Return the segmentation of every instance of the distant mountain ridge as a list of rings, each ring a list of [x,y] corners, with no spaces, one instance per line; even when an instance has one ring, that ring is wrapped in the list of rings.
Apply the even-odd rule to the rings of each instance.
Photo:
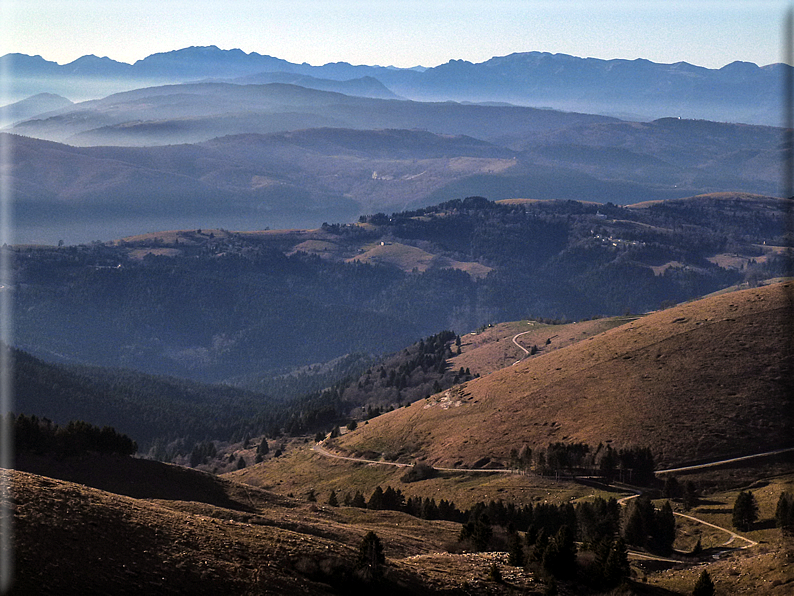
[[[194,47],[154,54],[130,64],[93,56],[84,56],[63,66],[38,56],[8,54],[0,58],[10,66],[14,75],[10,94],[19,98],[41,92],[58,93],[74,99],[86,99],[148,84],[192,81],[215,77],[234,78],[269,73],[284,73],[340,81],[370,77],[376,79],[393,93],[410,99],[436,101],[506,102],[644,119],[672,116],[775,125],[781,124],[782,109],[780,88],[787,66],[783,64],[758,65],[737,61],[718,69],[710,69],[685,63],[661,64],[642,59],[630,60],[619,59],[607,60],[541,52],[525,52],[496,57],[481,63],[456,60],[428,69],[356,65],[340,62],[322,65],[296,64],[270,56],[209,46]],[[104,86],[96,85],[106,78]]]

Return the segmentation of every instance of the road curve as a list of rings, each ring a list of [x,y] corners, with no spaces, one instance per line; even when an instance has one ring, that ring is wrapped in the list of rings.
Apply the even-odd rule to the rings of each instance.
[[[745,541],[748,544],[740,548],[744,549],[749,548],[757,545],[758,543],[748,538],[742,536],[730,530],[705,521],[701,519],[688,515],[676,512],[674,512],[674,515],[688,519],[708,526],[727,533],[730,535],[730,539],[724,544],[726,545],[732,542],[733,540],[738,539]]]
[[[378,461],[339,455],[327,450],[322,441],[315,444],[311,449],[322,456],[372,465],[386,465],[403,468],[412,466],[412,464]],[[696,517],[674,511],[674,515],[699,523],[703,524],[728,534],[730,537],[723,547],[738,539],[748,543],[740,549],[746,549],[757,545],[759,543],[740,535],[726,528],[721,527]],[[434,467],[440,471],[474,473],[492,473],[513,474],[518,473],[513,470],[497,469],[493,470],[488,469],[444,468]],[[701,467],[708,467],[732,461],[739,461],[756,457],[794,450],[794,448],[759,454],[715,462],[688,467],[684,469],[693,469]],[[643,494],[635,489],[628,488],[625,490],[632,490],[634,494],[621,498],[617,503],[624,505],[630,500]],[[640,553],[631,553],[639,556],[649,558],[653,557]],[[660,472],[670,472],[679,470],[684,468],[665,470]],[[668,562],[681,562],[672,560]]]
[[[525,348],[517,342],[517,338],[534,330],[531,330],[523,332],[517,334],[512,338],[512,342],[525,353],[525,356],[513,363],[513,366],[521,362],[524,358],[530,354],[529,350]]]

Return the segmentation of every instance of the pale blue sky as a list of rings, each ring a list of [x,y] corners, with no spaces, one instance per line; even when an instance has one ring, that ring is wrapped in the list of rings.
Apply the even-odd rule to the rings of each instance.
[[[601,58],[642,58],[668,63],[683,61],[715,69],[738,59],[763,65],[782,61],[781,39],[783,15],[790,2],[779,0],[597,1],[592,2],[512,0],[289,0],[0,0],[0,54],[22,51],[64,64],[88,53],[130,63],[154,53],[195,45],[215,45],[224,49],[234,48],[317,65],[333,61],[406,67],[415,65],[434,66],[456,58],[478,62],[515,52],[543,51]]]

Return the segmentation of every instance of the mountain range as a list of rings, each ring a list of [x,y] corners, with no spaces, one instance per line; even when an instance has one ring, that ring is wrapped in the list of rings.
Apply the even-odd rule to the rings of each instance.
[[[408,99],[430,101],[507,102],[513,104],[606,114],[631,119],[653,119],[667,116],[774,125],[782,124],[781,85],[787,68],[784,64],[758,65],[737,61],[718,69],[709,69],[685,63],[661,64],[643,60],[605,60],[539,52],[518,53],[491,59],[481,63],[456,60],[430,68],[401,68],[330,63],[322,66],[293,63],[269,56],[208,46],[187,48],[151,55],[130,65],[89,54],[63,66],[35,55],[8,54],[0,58],[14,74],[9,95],[17,99],[44,92],[55,93],[80,101],[144,86],[222,78],[226,79],[273,73],[296,75],[329,81],[345,81],[382,97],[384,90],[375,81],[383,85],[389,92]]]
[[[251,88],[212,84],[137,91],[101,100],[46,119],[25,122],[12,129],[23,134],[60,140],[56,143],[14,135],[15,159],[8,173],[15,201],[17,243],[87,242],[158,230],[211,227],[241,230],[318,227],[322,222],[350,221],[362,214],[399,212],[465,196],[483,196],[497,200],[516,198],[586,200],[602,203],[627,204],[725,191],[777,195],[783,168],[782,132],[777,128],[673,119],[634,123],[588,115],[519,108],[431,104],[359,98],[277,84]],[[224,113],[241,94],[272,104],[271,111]],[[167,118],[169,98],[178,97],[180,114],[191,104],[204,115]],[[304,114],[297,113],[299,101],[307,104]],[[430,130],[407,129],[420,123]]]

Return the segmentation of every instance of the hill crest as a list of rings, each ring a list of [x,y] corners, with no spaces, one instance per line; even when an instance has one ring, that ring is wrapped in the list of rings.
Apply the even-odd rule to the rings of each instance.
[[[780,358],[790,347],[791,281],[779,284],[720,295],[657,312],[579,343],[473,381],[381,417],[339,439],[339,446],[348,451],[403,452],[443,465],[469,464],[485,457],[508,462],[510,448],[520,448],[523,443],[540,448],[557,441],[590,443],[610,442],[614,446],[649,446],[660,463],[672,464],[719,456],[756,452],[788,442],[791,424],[788,378],[791,357]]]

